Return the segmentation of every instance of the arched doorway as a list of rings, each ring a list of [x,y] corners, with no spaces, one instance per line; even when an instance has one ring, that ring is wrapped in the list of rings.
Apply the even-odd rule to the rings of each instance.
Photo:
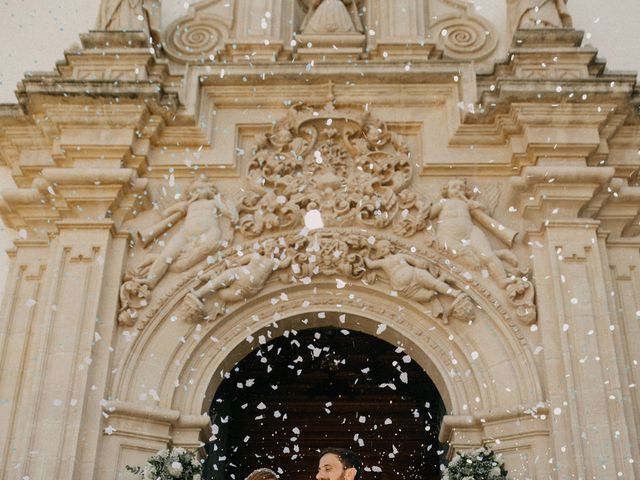
[[[214,426],[214,439],[209,443],[205,478],[241,480],[256,467],[270,467],[287,479],[308,480],[314,478],[319,450],[329,446],[348,447],[362,456],[367,478],[382,480],[397,478],[426,480],[439,477],[441,460],[446,448],[438,442],[438,432],[445,409],[439,393],[431,380],[418,364],[401,348],[369,335],[351,330],[328,327],[289,331],[271,342],[265,342],[233,367],[217,390],[209,412]]]

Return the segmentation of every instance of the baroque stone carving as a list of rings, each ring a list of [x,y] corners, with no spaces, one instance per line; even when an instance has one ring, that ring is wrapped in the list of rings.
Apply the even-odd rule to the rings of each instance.
[[[214,320],[223,313],[226,303],[233,303],[247,299],[258,293],[263,287],[273,272],[279,269],[287,268],[291,263],[291,259],[286,257],[284,251],[280,254],[277,244],[274,240],[270,239],[264,242],[261,249],[263,251],[244,255],[235,263],[225,260],[224,269],[220,272],[216,269],[203,275],[197,279],[205,284],[187,295],[183,303],[183,316],[186,320],[199,321],[205,314],[203,299],[208,295],[214,293],[216,297],[215,306],[216,308],[208,313],[209,320]]]
[[[121,288],[122,307],[119,319],[122,324],[130,324],[132,320],[131,311],[149,297],[151,291],[168,271],[182,272],[187,270],[222,248],[226,247],[233,238],[233,227],[239,218],[234,205],[225,204],[213,184],[204,176],[190,184],[187,190],[187,200],[178,202],[166,209],[163,213],[164,219],[143,232],[139,233],[139,237],[144,246],[148,246],[166,232],[174,227],[176,223],[182,221],[181,227],[164,245],[160,254],[147,254],[140,264],[131,272]]]
[[[182,306],[183,316],[192,320],[204,317],[217,318],[228,304],[246,300],[261,290],[275,270],[286,269],[290,279],[306,283],[317,275],[341,275],[374,283],[377,269],[384,273],[394,291],[420,303],[429,304],[430,312],[446,321],[451,318],[467,321],[473,319],[474,305],[470,298],[451,286],[445,271],[406,252],[399,252],[386,240],[378,242],[374,250],[365,237],[351,229],[359,226],[371,233],[386,230],[402,237],[414,237],[430,250],[455,259],[468,270],[463,276],[470,280],[471,271],[481,272],[484,278],[492,278],[504,292],[522,322],[529,323],[535,320],[534,289],[511,249],[517,233],[492,218],[474,190],[461,179],[450,180],[442,189],[440,197],[431,201],[409,188],[412,172],[409,150],[399,135],[389,131],[386,125],[366,112],[337,110],[330,104],[318,111],[298,103],[268,133],[259,135],[248,165],[247,186],[235,207],[224,203],[210,181],[201,178],[189,187],[187,199],[168,208],[163,214],[165,219],[139,235],[145,247],[181,220],[183,225],[169,240],[160,254],[148,254],[128,276],[121,290],[121,324],[132,324],[138,309],[144,307],[153,289],[167,271],[185,271],[217,251],[228,262],[219,263],[202,276]],[[279,245],[268,243],[238,258],[231,248],[234,224],[243,238],[254,238],[274,232],[284,232]],[[499,189],[488,186],[484,196],[493,209],[497,201]],[[509,248],[494,250],[485,231],[490,232]],[[309,216],[321,217],[321,226],[304,227]],[[338,237],[332,230],[336,227],[347,227],[351,233]],[[446,309],[439,300],[448,296],[454,299]],[[210,308],[209,295],[214,297],[215,308]]]
[[[338,232],[325,231],[306,236],[291,234],[277,239],[267,239],[256,251],[226,260],[198,277],[197,281],[199,286],[186,295],[179,309],[178,316],[188,321],[214,320],[225,311],[225,306],[249,299],[263,289],[270,276],[277,270],[287,270],[279,277],[282,283],[298,282],[308,284],[316,276],[342,276],[346,278],[359,279],[368,284],[376,283],[377,276],[376,269],[380,269],[389,282],[391,295],[402,295],[426,306],[428,313],[446,323],[451,319],[470,321],[475,318],[475,306],[470,297],[451,285],[453,281],[440,267],[417,256],[402,252],[386,239],[376,241],[354,233],[342,235]],[[446,295],[454,300],[446,309],[440,299]],[[205,305],[205,298],[212,294],[212,301]]]
[[[248,192],[240,200],[240,230],[247,237],[256,237],[266,231],[301,226],[305,213],[314,210],[320,211],[325,226],[359,225],[368,227],[385,228],[391,224],[400,210],[401,204],[414,204],[419,200],[408,195],[400,195],[411,179],[412,170],[407,147],[398,135],[388,131],[386,125],[374,119],[368,113],[337,111],[330,105],[318,112],[308,107],[297,105],[290,110],[284,119],[275,124],[271,133],[259,137],[248,171]]]
[[[475,317],[473,304],[468,296],[459,290],[455,289],[446,283],[450,279],[442,272],[437,278],[429,271],[433,267],[428,263],[416,257],[401,253],[395,253],[391,243],[385,239],[377,243],[377,254],[379,259],[364,258],[365,264],[369,269],[381,269],[386,274],[392,288],[406,297],[421,303],[433,302],[434,316],[443,317],[444,323],[448,323],[448,318],[452,317],[465,321],[472,321]],[[436,294],[446,295],[456,298],[450,312],[445,312]]]
[[[229,37],[229,28],[223,19],[211,14],[204,14],[198,9],[194,15],[181,18],[170,24],[165,31],[164,38],[164,49],[169,57],[174,61],[183,63],[213,61]]]
[[[437,220],[436,227],[437,240],[440,245],[472,268],[480,266],[485,267],[489,274],[501,287],[505,288],[512,302],[517,305],[522,320],[528,323],[535,319],[535,309],[533,305],[533,286],[524,275],[514,274],[518,268],[517,258],[511,250],[506,249],[494,251],[484,231],[476,225],[474,221],[486,229],[507,246],[511,248],[517,232],[506,227],[489,216],[484,205],[476,200],[476,192],[462,179],[453,179],[443,186],[440,200],[431,206],[429,216]]]
[[[487,21],[481,17],[464,14],[462,15],[448,15],[439,19],[430,29],[433,36],[438,39],[439,46],[443,51],[443,55],[447,58],[466,60],[481,60],[486,58],[496,50],[498,43],[498,35],[496,29]]]
[[[331,34],[363,32],[364,29],[358,13],[360,0],[300,0],[307,10],[307,12],[300,29],[303,34]]]
[[[515,6],[516,10],[517,28],[524,29],[549,28],[572,28],[572,19],[567,8],[567,0],[521,0]]]
[[[149,36],[157,32],[157,20],[160,7],[158,3],[145,0],[102,0],[100,7],[96,28],[99,30],[120,31],[131,31],[140,30],[145,32]],[[159,39],[156,33],[155,40]]]

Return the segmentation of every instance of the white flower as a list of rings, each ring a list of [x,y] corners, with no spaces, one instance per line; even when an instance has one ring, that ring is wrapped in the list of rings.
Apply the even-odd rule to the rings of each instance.
[[[167,468],[168,471],[171,476],[175,478],[179,478],[182,474],[183,470],[183,467],[181,463],[177,461],[173,461]]]
[[[461,458],[459,455],[455,455],[454,457],[449,464],[449,465],[454,466],[458,464],[460,462]]]
[[[474,478],[470,476],[466,476],[461,479],[463,480],[474,480]]]
[[[497,466],[491,469],[488,476],[489,479],[496,479],[501,477],[501,471],[499,467]]]
[[[199,467],[201,465],[198,459],[194,457],[191,460],[191,462],[192,466],[197,467]]]
[[[181,447],[177,447],[172,450],[172,454],[176,456],[185,455],[183,454],[187,453],[186,449],[185,449]]]
[[[144,480],[155,480],[156,478],[156,474],[155,469],[152,465],[148,464],[146,464],[142,472]]]
[[[199,474],[194,474],[193,479],[191,480],[201,480],[201,475]]]
[[[170,452],[168,449],[162,449],[156,454],[161,458],[166,458],[169,456]]]

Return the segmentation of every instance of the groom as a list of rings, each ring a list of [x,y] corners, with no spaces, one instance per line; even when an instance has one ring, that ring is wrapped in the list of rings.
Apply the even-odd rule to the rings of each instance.
[[[347,449],[330,447],[321,451],[316,480],[360,480],[361,462],[360,457],[355,453]]]

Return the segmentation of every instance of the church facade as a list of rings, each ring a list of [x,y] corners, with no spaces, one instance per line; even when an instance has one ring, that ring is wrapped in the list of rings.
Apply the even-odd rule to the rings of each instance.
[[[214,455],[206,446],[221,435],[215,419],[217,393],[238,362],[293,332],[334,329],[377,338],[406,354],[431,381],[444,410],[436,425],[439,462],[443,464],[457,452],[487,445],[503,456],[512,479],[607,479],[640,477],[640,184],[640,95],[634,74],[609,72],[574,28],[564,0],[509,0],[510,46],[503,57],[495,26],[460,0],[238,0],[193,2],[185,14],[162,24],[159,2],[104,0],[97,29],[81,36],[82,45],[67,51],[55,72],[26,75],[17,92],[18,104],[0,109],[0,162],[8,166],[18,188],[0,191],[0,213],[5,224],[18,231],[0,316],[0,468],[4,479],[127,479],[125,468],[170,445],[200,450],[202,457]],[[224,456],[208,464],[215,478],[224,478]],[[386,480],[384,466],[365,475]]]

